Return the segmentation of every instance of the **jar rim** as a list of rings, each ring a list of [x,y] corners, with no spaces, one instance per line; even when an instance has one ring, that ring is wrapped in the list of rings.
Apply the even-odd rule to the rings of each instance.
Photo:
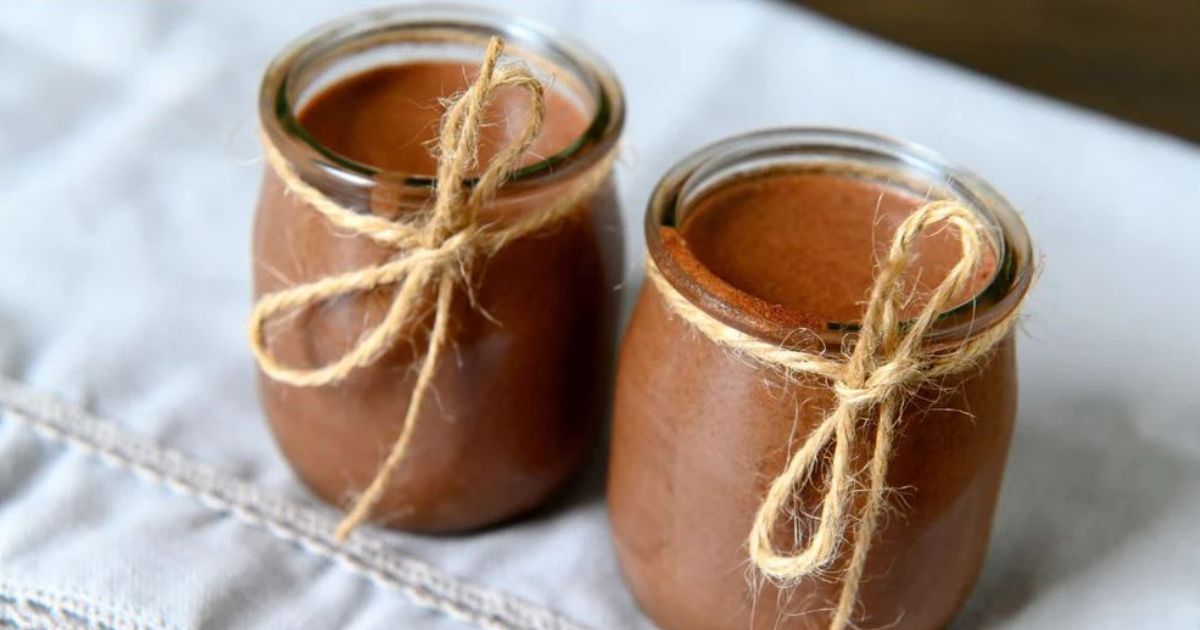
[[[543,186],[589,168],[614,149],[624,125],[625,108],[623,91],[611,67],[586,45],[543,25],[504,12],[467,5],[422,3],[357,12],[323,23],[290,42],[270,63],[260,86],[258,109],[264,132],[288,159],[316,170],[346,185],[369,186],[382,178],[400,190],[426,191],[436,187],[435,175],[397,172],[373,167],[336,152],[320,143],[298,123],[291,91],[298,74],[343,52],[354,52],[406,41],[437,41],[431,38],[415,39],[418,33],[442,33],[447,42],[477,43],[481,54],[491,36],[501,36],[509,46],[505,56],[522,50],[549,63],[551,67],[572,73],[593,100],[596,109],[584,131],[570,144],[554,154],[516,170],[502,189],[506,192]],[[473,185],[477,177],[464,178],[465,185]]]
[[[663,176],[651,195],[644,226],[649,257],[670,285],[707,314],[740,331],[786,347],[811,347],[815,341],[821,350],[841,347],[847,334],[858,331],[858,323],[827,321],[817,329],[805,329],[803,334],[767,314],[738,307],[700,282],[664,243],[661,227],[676,227],[675,221],[697,195],[696,190],[708,191],[720,186],[711,182],[733,169],[754,170],[753,165],[769,160],[805,160],[814,165],[833,164],[869,166],[877,171],[928,185],[931,198],[949,198],[961,202],[996,229],[1001,238],[996,270],[989,283],[963,303],[942,313],[923,340],[928,345],[952,344],[982,333],[1017,308],[1032,283],[1035,273],[1033,246],[1023,220],[1007,200],[974,173],[951,164],[935,152],[923,146],[882,135],[847,129],[818,127],[780,127],[750,132],[715,141],[682,159]],[[757,301],[763,300],[729,284],[721,289]],[[796,313],[792,320],[812,318]]]

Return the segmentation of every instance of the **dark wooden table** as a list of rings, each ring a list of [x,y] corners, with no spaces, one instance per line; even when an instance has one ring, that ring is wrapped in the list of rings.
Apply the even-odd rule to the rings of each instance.
[[[801,4],[869,32],[958,63],[1013,83],[1132,121],[1200,143],[1200,0],[801,0]]]

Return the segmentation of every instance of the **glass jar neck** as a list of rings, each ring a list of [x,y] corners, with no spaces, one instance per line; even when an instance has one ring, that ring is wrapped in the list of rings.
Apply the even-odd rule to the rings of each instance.
[[[388,189],[384,197],[400,205],[425,203],[437,182],[431,174],[383,171],[331,150],[307,132],[298,120],[298,114],[312,97],[339,80],[377,67],[434,61],[479,64],[489,39],[499,35],[506,43],[505,57],[523,62],[548,85],[563,93],[591,117],[584,132],[561,151],[519,169],[502,188],[501,197],[517,196],[568,180],[613,152],[624,123],[623,93],[611,70],[585,47],[545,28],[508,15],[475,8],[416,5],[364,12],[327,23],[298,38],[274,59],[265,74],[260,90],[259,115],[263,133],[304,180],[334,199],[362,208],[379,200],[379,187]]]
[[[995,227],[1000,237],[995,274],[985,287],[964,304],[943,313],[924,341],[930,345],[954,344],[987,330],[1015,309],[1034,278],[1033,250],[1026,228],[1014,209],[992,188],[973,174],[953,167],[928,149],[879,136],[837,129],[793,128],[761,131],[720,141],[689,156],[664,176],[653,193],[646,218],[645,228],[649,255],[672,287],[708,314],[730,326],[773,343],[792,348],[837,350],[848,332],[858,330],[855,323],[817,321],[799,334],[795,322],[812,320],[801,316],[781,316],[776,308],[749,308],[737,305],[762,301],[725,285],[718,290],[698,276],[694,261],[680,261],[677,248],[664,243],[663,228],[681,228],[689,213],[705,195],[738,178],[775,169],[810,171],[868,181],[910,192],[923,199],[957,201],[976,213],[987,224]],[[729,290],[748,300],[729,300]]]

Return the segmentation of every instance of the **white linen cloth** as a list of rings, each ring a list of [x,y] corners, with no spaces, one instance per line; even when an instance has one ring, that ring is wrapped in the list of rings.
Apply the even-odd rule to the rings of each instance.
[[[318,23],[369,3],[146,0],[117,3],[47,0],[9,5],[0,20],[0,359],[0,602],[0,627],[347,628],[500,626],[621,628],[647,625],[621,581],[612,553],[598,474],[534,517],[466,538],[430,538],[364,528],[349,546],[332,546],[324,534],[335,515],[310,497],[283,463],[260,419],[243,329],[249,306],[249,232],[261,167],[253,132],[257,84],[268,59],[290,39]],[[583,39],[613,63],[628,92],[629,120],[619,173],[630,260],[627,300],[640,280],[641,221],[649,191],[667,167],[696,147],[732,133],[776,125],[845,125],[921,142],[982,174],[1020,208],[1047,261],[1021,339],[1021,412],[986,568],[957,628],[1199,628],[1200,619],[1200,339],[1195,319],[1200,311],[1200,148],[1018,90],[891,46],[782,3],[657,0],[634,3],[530,1],[506,7]]]

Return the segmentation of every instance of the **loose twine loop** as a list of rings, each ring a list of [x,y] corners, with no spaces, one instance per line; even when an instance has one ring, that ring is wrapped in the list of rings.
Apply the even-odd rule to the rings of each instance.
[[[672,287],[653,262],[648,264],[648,275],[671,310],[717,344],[789,374],[808,374],[830,380],[837,404],[812,431],[771,484],[755,516],[748,542],[751,561],[763,575],[787,587],[806,577],[823,575],[830,569],[853,526],[851,554],[830,628],[841,630],[850,622],[878,520],[886,505],[885,484],[896,421],[907,394],[923,383],[975,367],[1012,329],[1019,316],[1019,303],[1001,320],[953,349],[936,351],[923,348],[921,342],[940,314],[952,307],[990,251],[1001,252],[994,231],[973,212],[956,202],[936,201],[921,206],[898,227],[886,258],[877,270],[859,332],[852,340],[853,350],[846,359],[779,347],[737,330],[705,313]],[[919,235],[939,223],[956,227],[960,235],[961,257],[912,321],[902,321],[901,311],[907,296],[902,277],[915,258],[912,249]],[[832,441],[833,447],[821,509],[812,530],[793,553],[778,550],[771,537],[781,519],[786,518],[795,492],[809,482],[822,454]],[[867,467],[867,498],[858,515],[849,514],[858,474],[852,467],[852,450],[858,428],[874,419],[874,445]]]
[[[367,518],[386,491],[394,473],[407,454],[423,403],[448,336],[452,301],[456,284],[471,288],[471,260],[494,255],[510,241],[561,221],[575,206],[599,187],[611,169],[611,157],[605,158],[573,186],[537,212],[526,213],[502,228],[478,223],[478,213],[521,164],[521,159],[540,132],[545,116],[544,85],[523,65],[496,67],[505,47],[497,36],[490,40],[475,83],[450,103],[442,119],[438,143],[437,190],[432,210],[414,220],[396,221],[346,208],[304,181],[264,133],[265,158],[289,192],[321,214],[334,227],[362,236],[398,252],[385,262],[262,295],[252,309],[248,328],[250,347],[262,371],[274,380],[301,388],[338,384],[357,369],[371,365],[390,349],[418,313],[428,289],[436,287],[436,304],[431,331],[399,437],[365,491],[358,497],[334,533],[340,541]],[[396,284],[394,296],[382,320],[334,362],[312,368],[287,366],[268,350],[265,330],[269,321],[281,315],[314,306],[334,298]],[[487,164],[472,188],[464,182],[476,166],[485,110],[496,89],[511,86],[525,91],[530,110],[518,135]]]

